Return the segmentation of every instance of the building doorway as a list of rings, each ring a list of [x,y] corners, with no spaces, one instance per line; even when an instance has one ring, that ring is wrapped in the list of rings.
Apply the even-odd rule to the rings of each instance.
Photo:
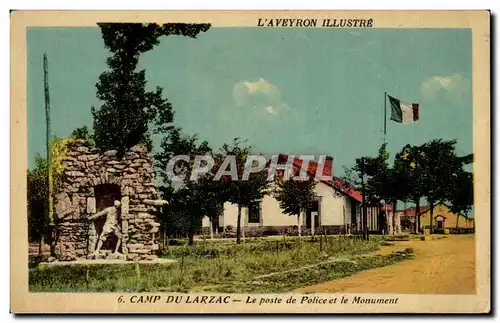
[[[317,200],[313,202],[312,206],[306,209],[306,217],[305,222],[306,220],[306,227],[307,229],[311,229],[313,220],[314,218],[314,228],[316,229],[320,227],[321,225],[319,210],[319,200]]]
[[[441,215],[439,215],[435,217],[436,223],[436,227],[437,231],[444,231],[445,225],[445,218]]]

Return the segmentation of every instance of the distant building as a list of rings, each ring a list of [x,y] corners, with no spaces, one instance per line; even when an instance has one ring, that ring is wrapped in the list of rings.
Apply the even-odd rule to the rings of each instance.
[[[306,215],[301,220],[302,231],[307,234],[314,224],[315,233],[349,233],[353,234],[362,232],[361,212],[362,208],[362,193],[338,177],[333,176],[331,181],[318,181],[315,188],[316,196],[316,201],[312,207],[306,210]],[[244,232],[259,232],[264,235],[271,234],[280,234],[297,228],[298,222],[298,217],[284,214],[277,201],[272,195],[266,195],[260,202],[249,208],[242,208],[242,214],[241,227]],[[212,224],[206,216],[202,223],[204,231],[221,232],[229,229],[236,230],[238,209],[237,205],[225,202],[223,214]],[[379,206],[369,206],[367,210],[367,225],[369,232],[380,233],[387,230],[385,227],[386,219]],[[332,158],[328,157],[323,170],[323,175],[331,175],[332,165]],[[313,177],[316,172],[317,163],[310,161],[308,170],[308,174]],[[303,161],[295,157],[293,165],[296,170],[300,169]],[[284,164],[289,156],[280,154],[278,164]]]
[[[432,224],[433,226],[433,232],[437,233],[446,229],[461,228],[465,228],[472,229],[474,226],[473,219],[460,216],[451,212],[447,206],[443,204],[439,204],[434,207]],[[411,207],[397,213],[401,216],[401,223],[404,231],[414,232],[416,224],[416,219],[417,213],[415,207]],[[430,207],[427,205],[420,207],[420,217],[421,229],[430,229]]]

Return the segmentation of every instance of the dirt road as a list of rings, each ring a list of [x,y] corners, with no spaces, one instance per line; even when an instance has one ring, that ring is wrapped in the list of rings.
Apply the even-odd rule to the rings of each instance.
[[[444,238],[422,241],[418,240],[395,242],[393,246],[386,247],[379,252],[383,253],[406,248],[413,248],[415,255],[414,259],[400,262],[390,266],[363,271],[351,276],[321,284],[304,287],[296,291],[304,293],[317,292],[374,293],[400,293],[437,294],[474,294],[476,289],[475,278],[475,243],[473,235],[448,235]]]

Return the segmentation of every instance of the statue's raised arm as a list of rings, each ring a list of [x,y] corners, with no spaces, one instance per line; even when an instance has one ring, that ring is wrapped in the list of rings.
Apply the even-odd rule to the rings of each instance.
[[[110,211],[107,208],[95,214],[88,217],[88,220],[93,220],[97,219],[97,218],[107,214]]]
[[[161,206],[168,205],[168,202],[165,200],[151,200],[148,199],[144,200],[144,203],[148,205],[157,206]]]

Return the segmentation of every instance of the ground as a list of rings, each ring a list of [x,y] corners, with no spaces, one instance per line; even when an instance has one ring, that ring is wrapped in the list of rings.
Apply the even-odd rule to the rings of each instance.
[[[73,263],[63,266],[49,266],[32,264],[29,277],[30,291],[114,292],[118,291],[131,292],[207,292],[248,293],[311,292],[453,294],[473,294],[475,290],[475,252],[473,235],[434,235],[421,242],[419,236],[406,236],[404,241],[394,241],[393,237],[371,236],[370,241],[363,240],[359,237],[331,236],[302,237],[267,237],[247,239],[239,246],[232,239],[208,240],[196,241],[194,246],[188,246],[184,240],[171,240],[160,262],[152,264],[113,264]]]
[[[376,268],[360,272],[350,276],[327,282],[296,289],[297,292],[308,293],[314,292],[331,293],[337,292],[350,293],[386,293],[431,294],[474,294],[476,290],[475,275],[475,243],[473,235],[448,235],[443,237],[435,237],[431,240],[425,241],[415,240],[395,242],[393,246],[387,246],[378,252],[390,252],[395,249],[413,248],[414,252],[414,259],[395,263],[389,266]]]

